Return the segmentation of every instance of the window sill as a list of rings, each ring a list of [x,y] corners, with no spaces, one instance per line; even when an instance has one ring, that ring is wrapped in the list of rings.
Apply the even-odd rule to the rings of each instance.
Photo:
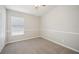
[[[17,33],[16,31],[16,33],[12,33],[12,36],[16,36],[23,35],[25,34],[22,32]]]

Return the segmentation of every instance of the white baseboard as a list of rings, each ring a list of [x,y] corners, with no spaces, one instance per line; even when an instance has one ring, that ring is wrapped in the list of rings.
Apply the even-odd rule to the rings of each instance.
[[[0,49],[0,53],[1,53],[3,49],[5,46],[4,46]]]
[[[33,37],[27,38],[20,40],[19,40],[8,42],[4,45],[6,45],[10,43],[12,43],[25,40],[36,38],[41,36],[36,36],[38,37]],[[1,52],[5,46],[4,47],[0,49],[0,54]]]
[[[21,40],[19,40],[8,42],[6,44],[12,43],[25,40],[36,38],[41,36],[38,36],[36,37],[25,38]]]
[[[77,50],[73,48],[63,44],[58,42],[54,40],[52,40],[49,38],[45,36],[36,36],[38,37],[33,37],[27,38],[20,40],[8,42],[7,44],[10,43],[12,43],[20,41],[26,40],[34,38],[41,37],[50,41],[60,45],[67,48],[77,52],[79,52],[79,50]],[[2,50],[1,48],[0,53]]]
[[[75,49],[64,44],[58,42],[54,40],[52,40],[49,38],[45,36],[40,36],[43,38],[55,43],[67,48],[72,50],[76,52],[79,52],[79,50]]]
[[[0,54],[2,50],[3,49],[0,49]]]
[[[10,43],[12,43],[25,40],[36,38],[41,37],[39,36],[35,37],[26,38],[21,40],[19,40],[8,42],[4,45],[6,45]],[[5,46],[4,47],[0,49],[0,54],[1,52]]]

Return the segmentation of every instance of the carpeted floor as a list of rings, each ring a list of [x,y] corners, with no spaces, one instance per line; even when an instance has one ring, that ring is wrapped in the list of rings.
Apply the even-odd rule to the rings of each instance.
[[[31,39],[17,42],[13,43],[7,44],[2,51],[1,54],[77,54],[77,52],[71,50],[66,48],[54,43],[42,38],[33,38],[35,39]]]

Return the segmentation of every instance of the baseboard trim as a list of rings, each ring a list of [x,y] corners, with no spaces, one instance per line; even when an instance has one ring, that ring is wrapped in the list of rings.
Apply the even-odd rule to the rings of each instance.
[[[0,49],[0,53],[1,53],[3,49],[5,46],[4,46]]]
[[[45,36],[40,36],[43,38],[50,41],[62,46],[72,50],[79,53],[79,50],[72,48],[64,44],[58,42],[54,40],[49,40],[51,39]]]
[[[21,40],[11,41],[12,42],[7,42],[6,45],[10,43],[12,43],[20,41],[31,39],[41,37],[39,36],[35,37],[25,38]]]
[[[40,37],[41,36],[36,36],[38,37],[33,37],[27,38],[20,40],[13,41],[9,42],[8,41],[2,49],[0,49],[0,54],[1,52],[6,45],[10,43],[19,42],[20,41],[27,40]]]
[[[79,52],[79,50],[77,50],[68,46],[58,42],[54,40],[49,40],[51,39],[45,36],[36,36],[38,37],[33,37],[29,38],[25,39],[27,38],[24,39],[15,41],[7,42],[7,44],[16,42],[26,40],[36,38],[40,37],[50,41],[60,45],[67,48],[77,52]],[[0,53],[2,50],[1,48]]]

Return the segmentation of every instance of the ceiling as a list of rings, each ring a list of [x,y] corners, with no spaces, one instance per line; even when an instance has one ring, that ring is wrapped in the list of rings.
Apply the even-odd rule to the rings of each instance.
[[[51,5],[41,6],[41,4],[39,8],[35,8],[35,6],[33,5],[6,5],[6,8],[9,9],[17,11],[26,13],[37,16],[43,16],[44,15],[56,7],[55,5]]]

